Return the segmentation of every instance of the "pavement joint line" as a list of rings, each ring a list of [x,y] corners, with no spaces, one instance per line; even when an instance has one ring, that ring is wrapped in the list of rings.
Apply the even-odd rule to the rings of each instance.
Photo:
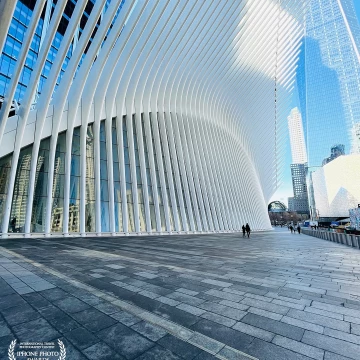
[[[66,281],[79,288],[89,291],[97,296],[110,302],[124,311],[126,311],[154,325],[162,328],[174,336],[218,358],[222,360],[232,360],[218,353],[223,349],[226,348],[236,354],[238,354],[251,360],[260,360],[252,356],[216,340],[171,321],[150,312],[130,303],[107,294],[102,291],[91,286],[83,283],[68,276],[63,274],[56,270],[27,258],[24,256],[0,246],[0,249],[15,257],[20,259],[53,275]],[[215,352],[205,348],[190,339],[196,335],[206,339],[210,342],[218,344],[222,347],[216,352]],[[178,331],[174,331],[174,327],[178,329]]]

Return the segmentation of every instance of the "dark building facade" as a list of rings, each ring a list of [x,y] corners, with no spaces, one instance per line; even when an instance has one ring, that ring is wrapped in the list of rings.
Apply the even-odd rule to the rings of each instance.
[[[289,211],[295,211],[299,213],[308,214],[309,212],[309,203],[308,198],[306,176],[307,178],[307,163],[303,164],[291,164],[291,169],[292,181],[294,197],[289,198],[288,201]]]

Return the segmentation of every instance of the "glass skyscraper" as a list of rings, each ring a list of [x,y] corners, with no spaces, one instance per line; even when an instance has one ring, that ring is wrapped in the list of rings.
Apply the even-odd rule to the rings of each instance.
[[[354,153],[360,153],[360,145],[358,133],[360,121],[360,66],[358,52],[360,41],[360,28],[356,16],[353,0],[310,0],[309,7],[306,18],[306,36],[302,49],[297,78],[300,89],[300,105],[304,123],[305,135],[307,143],[309,166],[320,166],[329,153],[332,146],[336,144],[342,144],[345,148],[345,154]]]
[[[338,199],[342,198],[345,204],[345,198],[355,199],[352,203],[356,202],[358,197],[351,186],[341,189],[335,185],[336,178],[345,173],[352,177],[349,166],[356,161],[338,160],[335,165],[331,162],[339,156],[360,156],[360,59],[359,55],[360,39],[360,29],[355,10],[353,0],[310,0],[306,18],[306,35],[302,46],[297,77],[299,92],[300,107],[303,118],[308,157],[309,175],[309,198],[311,215],[318,217],[329,216],[330,212],[325,209],[329,208],[338,209],[345,207],[339,205]],[[333,171],[335,178],[327,177],[326,184],[320,174],[328,172],[335,167],[338,173],[337,177]],[[346,211],[339,212],[333,211],[332,216],[345,216]],[[345,197],[344,191],[348,192]]]

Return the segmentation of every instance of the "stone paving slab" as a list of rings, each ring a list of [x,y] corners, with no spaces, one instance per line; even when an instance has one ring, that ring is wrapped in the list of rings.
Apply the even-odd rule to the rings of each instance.
[[[134,237],[118,238],[22,239],[0,240],[0,358],[6,357],[9,344],[14,339],[21,341],[47,341],[62,339],[68,350],[70,360],[97,359],[200,359],[333,360],[360,359],[360,251],[302,235],[290,235],[287,230],[263,233],[254,233],[249,240],[235,234]]]

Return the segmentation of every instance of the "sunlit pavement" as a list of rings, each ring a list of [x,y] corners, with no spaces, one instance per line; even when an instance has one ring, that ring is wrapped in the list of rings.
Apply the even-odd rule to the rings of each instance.
[[[90,359],[174,359],[247,359],[251,358],[280,360],[299,359],[337,360],[360,359],[360,254],[359,250],[304,235],[292,234],[285,228],[278,228],[271,232],[251,234],[249,239],[237,234],[105,238],[29,239],[0,240],[0,359],[6,358],[9,345],[12,340],[37,342],[61,339],[67,350],[67,360]]]

